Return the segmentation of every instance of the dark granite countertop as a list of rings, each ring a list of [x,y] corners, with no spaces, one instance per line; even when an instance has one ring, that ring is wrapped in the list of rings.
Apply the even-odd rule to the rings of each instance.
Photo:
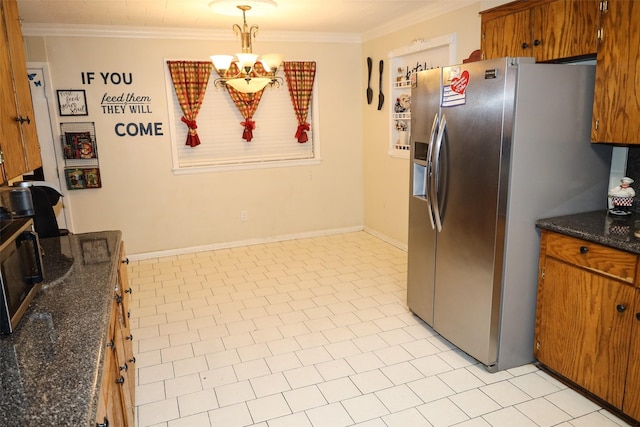
[[[106,342],[111,305],[117,274],[121,236],[121,231],[107,231],[42,239],[45,281],[13,334],[0,337],[0,425],[8,427],[49,426],[95,426],[95,416],[102,370],[103,352]]]
[[[628,216],[619,216],[611,214],[605,210],[541,219],[535,223],[538,227],[574,237],[630,252],[636,254],[640,254],[640,238],[636,238],[633,231],[637,228],[640,237],[640,213],[633,213]]]

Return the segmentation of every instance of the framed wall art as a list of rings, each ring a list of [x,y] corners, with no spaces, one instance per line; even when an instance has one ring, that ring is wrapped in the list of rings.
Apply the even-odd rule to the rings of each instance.
[[[85,90],[57,90],[57,94],[59,110],[59,116],[87,116],[88,114]]]

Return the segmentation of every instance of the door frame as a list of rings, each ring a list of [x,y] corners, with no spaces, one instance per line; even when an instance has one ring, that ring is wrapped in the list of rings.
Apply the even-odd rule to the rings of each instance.
[[[71,206],[72,205],[64,174],[64,161],[60,142],[59,121],[56,99],[53,89],[48,63],[44,62],[34,62],[28,61],[27,66],[27,72],[38,71],[42,72],[42,80],[41,84],[43,88],[48,110],[46,115],[40,110],[35,108],[36,103],[34,101],[34,112],[36,123],[45,122],[49,125],[42,124],[38,133],[45,181],[58,186],[62,195],[60,210],[55,213],[60,227],[73,232],[73,218]],[[30,87],[36,84],[30,80]],[[33,88],[31,94],[33,101]]]

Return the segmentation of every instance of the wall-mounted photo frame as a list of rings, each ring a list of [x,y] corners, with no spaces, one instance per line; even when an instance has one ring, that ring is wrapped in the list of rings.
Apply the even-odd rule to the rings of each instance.
[[[68,190],[72,190],[85,189],[87,188],[86,183],[85,171],[81,168],[70,168],[64,170]]]
[[[59,110],[59,116],[88,116],[88,111],[86,101],[86,95],[85,90],[57,90],[57,94]]]

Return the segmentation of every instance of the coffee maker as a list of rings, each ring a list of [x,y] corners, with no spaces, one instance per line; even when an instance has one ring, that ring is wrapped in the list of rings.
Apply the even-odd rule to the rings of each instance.
[[[0,188],[0,220],[7,220],[28,217],[33,217],[35,213],[33,201],[30,189],[25,187],[10,187],[4,186]]]

